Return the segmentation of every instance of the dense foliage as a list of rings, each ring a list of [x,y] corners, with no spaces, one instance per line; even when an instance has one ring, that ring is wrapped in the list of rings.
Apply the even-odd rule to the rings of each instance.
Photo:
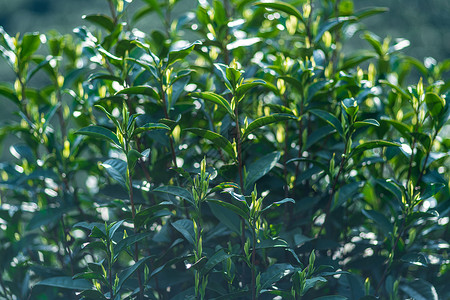
[[[1,164],[0,247],[0,297],[6,299],[432,299],[450,298],[448,226],[450,208],[449,173],[449,81],[444,80],[450,61],[440,63],[429,57],[422,62],[401,53],[410,42],[379,37],[359,26],[362,19],[384,12],[383,7],[354,11],[352,0],[303,0],[294,5],[274,0],[257,2],[233,0],[200,1],[196,9],[174,20],[171,13],[178,1],[145,0],[133,16],[126,13],[131,1],[108,0],[110,13],[84,16],[91,25],[76,28],[73,35],[29,33],[12,37],[0,28],[0,51],[16,76],[16,82],[0,84],[0,96],[16,106],[17,120],[1,123],[0,137],[15,136],[21,140],[8,149],[14,158]],[[342,45],[353,35],[359,35],[372,49],[343,53]],[[159,18],[163,29],[145,33],[132,25],[141,18]]]

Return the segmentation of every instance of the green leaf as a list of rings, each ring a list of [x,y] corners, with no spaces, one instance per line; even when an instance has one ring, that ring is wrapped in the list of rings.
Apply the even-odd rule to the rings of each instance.
[[[374,119],[366,119],[362,121],[358,121],[354,123],[353,122],[353,126],[356,130],[357,129],[361,127],[368,126],[374,126],[379,127],[380,125],[378,121]]]
[[[120,159],[107,159],[109,160],[105,161],[102,165],[106,170],[108,174],[122,186],[128,190],[127,173],[127,163],[124,161]]]
[[[416,279],[409,283],[405,282],[401,283],[399,287],[403,292],[415,300],[436,300],[440,299],[434,286],[428,282],[422,279]]]
[[[51,277],[53,278],[48,278],[41,281],[36,284],[36,285],[40,285],[49,286],[68,289],[77,290],[85,290],[92,289],[93,285],[88,281],[83,279],[73,279],[70,277]]]
[[[63,215],[68,211],[70,207],[57,207],[55,208],[48,208],[35,212],[32,218],[28,224],[26,228],[26,229],[30,231],[38,228],[42,226],[44,226],[58,222]]]
[[[345,185],[341,186],[335,195],[334,200],[332,204],[331,211],[339,207],[348,200],[352,200],[354,196],[364,184],[364,182],[360,181],[362,182],[352,182]]]
[[[272,203],[262,210],[261,209],[261,214],[266,212],[270,209],[274,207],[278,207],[283,204],[287,203],[291,203],[295,204],[295,200],[291,198],[285,198],[285,199],[278,201]]]
[[[116,259],[125,248],[129,247],[142,240],[145,238],[150,236],[150,233],[146,232],[145,233],[141,233],[132,235],[127,237],[126,238],[119,241],[114,247],[114,260]]]
[[[343,137],[344,136],[342,124],[340,122],[335,116],[326,111],[317,109],[310,109],[309,112],[324,120],[326,122],[335,128],[339,134]]]
[[[108,16],[103,14],[93,14],[89,15],[86,15],[82,16],[82,18],[94,24],[98,25],[102,27],[110,32],[113,32],[115,28],[114,22],[111,17]]]
[[[164,124],[160,123],[148,123],[140,127],[136,128],[133,133],[133,136],[139,134],[143,132],[157,130],[166,130],[170,131],[171,129],[170,127]]]
[[[320,27],[317,34],[314,39],[314,43],[318,43],[322,37],[325,32],[333,30],[342,24],[351,21],[355,21],[358,19],[352,16],[348,16],[350,17],[340,17],[328,20],[322,25]]]
[[[291,119],[294,120],[298,120],[298,118],[293,115],[285,114],[272,114],[272,115],[260,117],[251,122],[245,130],[242,138],[244,139],[252,132],[257,129],[266,125]]]
[[[7,98],[13,102],[17,105],[20,105],[20,101],[17,96],[14,90],[3,84],[0,84],[0,95],[1,95]]]
[[[402,202],[403,194],[402,190],[400,189],[398,185],[393,182],[392,180],[376,179],[375,182],[391,193],[396,197],[397,201],[400,203]]]
[[[192,195],[188,190],[181,187],[175,186],[160,186],[150,191],[154,192],[158,192],[165,193],[180,197],[181,198],[188,201],[190,203],[195,206],[195,202]]]
[[[116,231],[118,230],[125,220],[122,220],[115,222],[109,225],[109,230],[108,235],[109,239],[112,239]]]
[[[434,93],[429,92],[425,94],[425,99],[426,105],[430,114],[433,118],[435,118],[439,116],[443,110],[445,106],[445,102],[443,98]]]
[[[158,204],[145,209],[138,212],[135,216],[134,222],[136,227],[136,228],[140,228],[143,224],[147,222],[147,220],[153,218],[154,215],[158,212],[169,208],[170,207],[174,206],[174,203],[166,201],[165,201]]]
[[[124,270],[118,275],[119,279],[118,288],[117,286],[117,291],[119,291],[124,283],[132,274],[136,272],[139,267],[147,261],[150,257],[146,257],[141,259],[140,260],[130,267]]]
[[[219,200],[211,199],[207,199],[207,203],[212,203],[221,206],[230,210],[242,217],[244,220],[248,220],[249,218],[249,211],[245,211],[241,208],[233,204]]]
[[[223,182],[217,185],[208,192],[208,195],[214,193],[218,191],[222,191],[222,190],[231,188],[235,189],[239,191],[240,189],[239,185],[235,183],[231,182]]]
[[[194,245],[195,238],[194,237],[194,228],[193,221],[188,219],[182,219],[175,222],[170,223],[177,231],[181,233],[188,242]]]
[[[201,270],[202,277],[208,274],[216,265],[227,259],[231,257],[232,255],[227,253],[222,249],[221,249],[218,251],[212,256],[208,259],[206,263]]]
[[[168,66],[175,63],[176,62],[183,59],[188,55],[189,55],[196,45],[200,45],[203,44],[199,41],[195,41],[195,42],[184,47],[180,49],[173,51],[169,52],[168,59]]]
[[[379,80],[380,83],[383,84],[387,85],[397,92],[399,94],[406,99],[411,99],[411,96],[407,93],[400,87],[394,84],[393,84],[386,80]]]
[[[354,117],[357,112],[359,108],[357,102],[354,98],[345,98],[341,103],[346,113],[352,118]]]
[[[230,229],[239,234],[240,235],[241,234],[240,219],[233,211],[229,209],[208,200],[208,204],[214,216],[222,223]]]
[[[118,146],[120,146],[120,143],[116,135],[111,131],[103,127],[94,125],[89,125],[91,126],[85,127],[77,131],[76,134],[80,134],[89,136],[91,137],[104,139],[109,141],[113,143]]]
[[[261,287],[262,289],[271,287],[272,285],[280,280],[294,271],[294,267],[292,265],[284,263],[279,263],[271,266],[263,273],[261,275]]]
[[[303,23],[305,23],[305,22],[302,15],[299,10],[298,10],[293,6],[292,5],[285,2],[280,1],[269,0],[265,0],[254,3],[254,5],[262,7],[280,11],[286,13],[295,17]]]
[[[353,148],[349,155],[349,157],[351,157],[364,151],[376,148],[385,147],[400,147],[401,145],[397,143],[380,140],[373,140],[375,141],[371,141],[363,143]]]
[[[41,43],[40,38],[40,34],[38,33],[28,33],[23,36],[22,41],[20,45],[20,49],[19,56],[22,61],[26,61],[29,57],[37,51]]]
[[[190,96],[202,99],[207,101],[212,102],[218,105],[226,110],[228,114],[234,118],[234,113],[231,107],[231,106],[227,100],[221,96],[213,92],[195,92],[189,94]]]
[[[366,217],[374,221],[381,229],[385,235],[385,236],[389,236],[389,234],[393,232],[393,226],[391,222],[386,218],[386,216],[379,212],[374,210],[364,210],[363,208],[362,212]]]
[[[307,150],[316,143],[325,137],[336,132],[336,130],[333,126],[325,125],[327,126],[322,126],[316,130],[313,131],[307,138],[306,144],[305,146],[305,150]]]
[[[349,55],[345,57],[343,62],[341,66],[340,65],[340,70],[346,70],[355,67],[359,65],[367,60],[377,57],[377,55],[375,52],[367,50],[361,50],[363,51],[358,51]]]
[[[425,267],[428,266],[428,262],[426,258],[423,254],[419,253],[408,253],[404,255],[401,258],[402,261],[407,262],[414,265],[421,266]]]
[[[432,183],[426,185],[425,189],[419,198],[417,199],[418,201],[425,200],[435,195],[442,189],[445,187],[445,184],[441,183]]]
[[[254,81],[247,83],[242,84],[236,89],[235,94],[236,99],[239,101],[243,98],[248,91],[257,86],[266,86],[266,82],[262,80],[254,80]]]
[[[144,86],[136,86],[123,89],[117,92],[115,95],[122,94],[132,95],[135,94],[145,95],[157,100],[161,99],[160,98],[158,93],[153,87],[146,85],[142,85]]]
[[[327,282],[327,281],[324,277],[318,276],[305,280],[305,285],[303,291],[305,293],[310,289],[314,287],[317,283],[322,282]]]
[[[337,295],[330,295],[328,296],[324,296],[316,298],[314,299],[317,300],[348,300],[348,298],[343,296]],[[364,299],[360,299],[358,300],[362,300]],[[376,297],[375,299],[377,299]]]
[[[193,133],[206,139],[207,139],[212,142],[214,146],[218,147],[223,150],[228,154],[235,160],[236,160],[236,156],[235,151],[232,145],[226,138],[221,135],[211,131],[198,128],[188,128],[183,130],[191,132]]]
[[[258,180],[268,173],[276,164],[282,155],[279,151],[275,151],[264,156],[259,159],[248,166],[247,171],[248,173],[245,182],[244,189],[247,191],[254,188],[253,186],[257,180]]]
[[[97,290],[85,290],[80,293],[80,297],[81,296],[84,298],[82,299],[93,300],[107,300],[107,299],[102,293]]]
[[[369,7],[356,12],[354,15],[359,19],[361,20],[361,19],[374,15],[386,12],[390,11],[389,10],[389,8],[385,7]]]

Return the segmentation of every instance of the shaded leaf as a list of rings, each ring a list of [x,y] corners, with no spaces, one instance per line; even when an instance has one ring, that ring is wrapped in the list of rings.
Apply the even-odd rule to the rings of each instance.
[[[83,279],[73,279],[70,277],[51,277],[53,278],[48,278],[41,281],[36,284],[36,285],[40,285],[49,286],[68,289],[77,290],[85,290],[92,289],[93,285],[88,281]]]
[[[248,166],[247,171],[247,175],[245,179],[245,184],[244,188],[246,191],[253,188],[254,183],[269,172],[276,164],[282,155],[279,151],[275,151],[264,156],[259,159]]]
[[[107,159],[109,160],[105,161],[102,165],[106,170],[108,174],[122,186],[127,189],[128,189],[127,175],[127,163],[124,161],[120,159]]]
[[[207,139],[212,142],[214,146],[218,147],[223,150],[227,153],[228,153],[235,161],[236,157],[235,151],[232,145],[226,138],[221,135],[211,131],[198,128],[188,128],[183,130],[188,131]]]
[[[89,125],[91,126],[85,127],[77,131],[76,134],[80,134],[103,139],[110,141],[119,146],[120,146],[120,143],[116,135],[111,131],[103,127],[94,125]]]
[[[188,242],[194,245],[195,238],[194,237],[194,228],[193,221],[191,220],[186,219],[182,219],[175,222],[170,223],[177,231],[181,233]]]
[[[343,137],[343,129],[342,125],[338,119],[333,115],[326,111],[317,109],[312,109],[308,111],[322,119],[329,124],[335,128],[339,134]]]

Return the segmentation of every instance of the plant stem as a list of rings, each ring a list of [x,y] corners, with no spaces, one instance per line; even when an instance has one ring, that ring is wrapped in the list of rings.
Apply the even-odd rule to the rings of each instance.
[[[321,233],[328,218],[330,213],[331,207],[333,201],[333,197],[336,191],[337,184],[339,180],[339,178],[343,170],[347,159],[348,141],[345,142],[345,147],[343,156],[340,165],[339,170],[334,180],[330,194],[329,200],[326,207],[325,212],[325,217],[323,222],[318,232],[315,237],[317,238]]]
[[[132,215],[133,223],[134,224],[136,212],[133,196],[133,191],[132,178],[131,174],[132,170],[128,167],[129,190],[129,194],[132,211]],[[138,269],[137,272],[139,288],[139,299],[143,299],[143,286],[142,281],[141,274]],[[135,245],[134,254],[134,259],[135,263],[138,262],[138,257],[139,251],[138,244],[137,242],[133,245]],[[137,229],[134,225],[134,233],[137,234],[138,232],[138,228]]]
[[[251,273],[251,282],[252,296],[252,300],[255,300],[256,298],[256,282],[255,269],[256,245],[256,241],[255,224],[251,224],[253,225],[252,232],[252,239],[253,237],[252,246],[252,251],[251,266],[252,264]]]

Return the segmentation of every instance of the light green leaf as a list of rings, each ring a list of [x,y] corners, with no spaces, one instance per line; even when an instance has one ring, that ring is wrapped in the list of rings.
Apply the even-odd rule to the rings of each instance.
[[[374,119],[366,119],[362,121],[358,121],[354,123],[353,122],[353,126],[356,130],[357,129],[364,126],[374,126],[379,127],[380,125],[378,121]]]
[[[261,214],[265,213],[266,212],[270,209],[274,207],[278,207],[283,204],[287,203],[291,203],[295,204],[295,200],[291,198],[285,198],[285,199],[278,201],[272,203],[262,210],[261,209]]]
[[[227,100],[221,96],[213,92],[195,92],[189,94],[190,96],[202,99],[207,101],[212,102],[218,105],[226,110],[228,114],[234,118],[234,113],[231,107],[231,106]]]

